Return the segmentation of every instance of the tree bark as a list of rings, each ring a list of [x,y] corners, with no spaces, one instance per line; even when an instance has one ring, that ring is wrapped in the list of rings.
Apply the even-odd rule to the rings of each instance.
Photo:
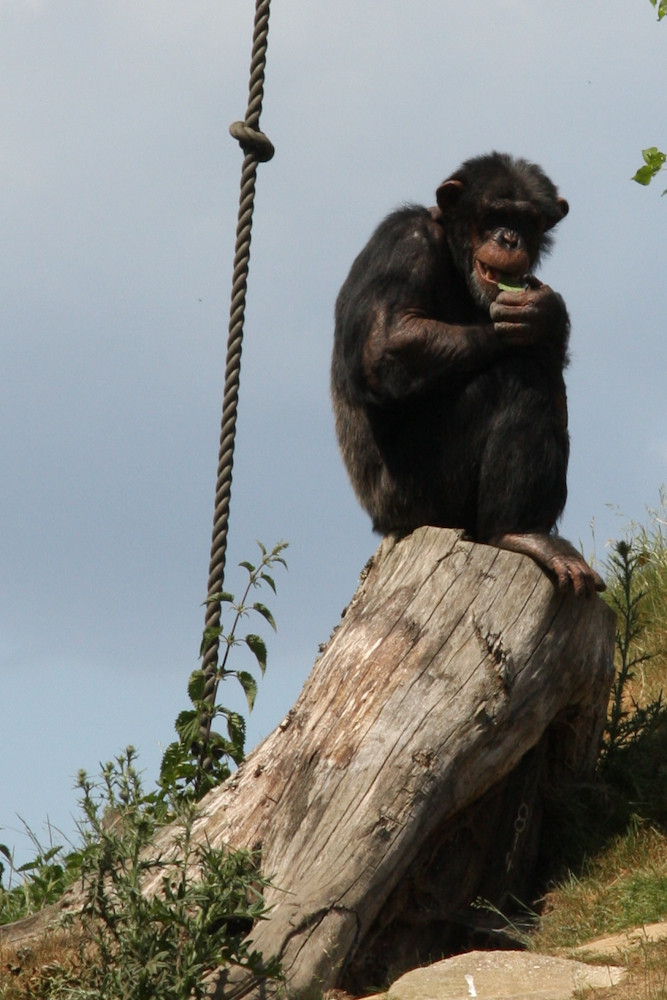
[[[528,902],[540,842],[543,793],[587,779],[595,766],[613,673],[614,615],[597,596],[588,601],[559,593],[551,579],[525,556],[462,541],[456,531],[426,527],[400,540],[386,537],[363,572],[360,586],[287,717],[248,757],[232,778],[205,797],[192,837],[213,845],[255,849],[273,886],[265,892],[270,915],[253,929],[249,939],[265,958],[281,957],[288,995],[297,997],[340,986],[357,995],[376,989],[407,970],[478,944],[475,933],[486,921],[475,901],[481,898],[501,910],[513,896]],[[259,1000],[274,991],[272,986],[237,971],[222,970],[210,980],[211,996]],[[47,913],[0,930],[0,939],[16,944],[41,932],[53,916]],[[168,827],[155,840],[166,859],[175,843]],[[69,894],[66,904],[76,912],[78,894]]]
[[[548,783],[564,784],[589,777],[597,756],[613,672],[614,615],[597,596],[588,601],[563,593],[528,557],[462,541],[456,531],[426,527],[402,539],[386,538],[364,571],[360,586],[288,716],[249,756],[233,777],[206,797],[194,834],[214,844],[261,850],[261,870],[275,885],[265,895],[271,914],[254,928],[250,939],[265,957],[280,955],[291,997],[338,986],[359,993],[427,960],[456,952],[476,919],[473,904],[479,896],[497,906],[527,890],[534,870],[540,831],[540,796]],[[212,990],[217,997],[264,996],[267,987],[246,977],[222,972]]]

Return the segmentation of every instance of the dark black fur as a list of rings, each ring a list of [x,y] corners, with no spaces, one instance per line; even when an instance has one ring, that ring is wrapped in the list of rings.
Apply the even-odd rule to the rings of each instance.
[[[442,212],[417,206],[403,208],[386,217],[357,258],[338,296],[332,370],[332,393],[339,443],[354,489],[379,532],[408,531],[422,524],[464,528],[476,540],[487,541],[504,532],[550,532],[564,508],[569,446],[563,376],[570,323],[561,298],[542,285],[547,306],[535,319],[528,309],[525,315],[535,334],[525,343],[501,335],[488,313],[494,295],[478,287],[473,272],[475,234],[498,223],[503,233],[517,231],[527,249],[531,270],[549,245],[549,230],[568,210],[552,183],[537,166],[498,153],[468,161],[453,175],[464,191],[450,207],[438,193]],[[408,311],[418,312],[409,328],[403,325]]]

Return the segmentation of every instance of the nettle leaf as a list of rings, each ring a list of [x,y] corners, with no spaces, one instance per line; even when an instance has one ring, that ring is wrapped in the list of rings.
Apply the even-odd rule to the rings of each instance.
[[[208,596],[204,603],[205,604],[218,603],[216,602],[225,603],[233,603],[234,599],[234,595],[226,591],[220,591]]]
[[[230,740],[233,746],[230,750],[231,755],[238,764],[236,754],[240,751],[242,759],[246,730],[245,721],[242,715],[238,713],[230,711],[227,716],[227,727]]]
[[[41,859],[37,858],[20,866],[16,871],[19,873],[24,873],[29,872],[37,868],[41,865]]]
[[[198,669],[191,674],[188,685],[188,694],[192,702],[203,701],[206,685],[206,676],[204,672]]]
[[[163,786],[174,787],[180,780],[189,783],[194,782],[197,776],[197,766],[181,743],[175,742],[168,746],[162,758],[160,769],[160,781]]]
[[[267,650],[265,642],[260,636],[254,634],[250,634],[246,636],[244,641],[256,658],[262,674],[265,673],[267,662]]]
[[[62,845],[54,845],[43,854],[40,859],[43,863],[47,863],[55,857],[58,853],[62,851]]]
[[[178,716],[175,723],[175,729],[184,744],[190,746],[198,737],[200,732],[201,722],[199,713],[194,710],[184,710]]]
[[[252,711],[258,690],[257,683],[252,675],[246,671],[237,671],[237,678],[243,689],[247,700],[249,711]]]
[[[260,575],[260,579],[265,582],[270,586],[274,593],[277,593],[276,588],[275,582],[274,582],[273,578],[263,571]]]
[[[204,656],[208,650],[219,638],[222,635],[223,629],[219,627],[209,627],[204,630],[200,647],[200,656]]]
[[[251,563],[247,561],[243,561],[239,563],[239,566],[246,569],[251,576],[256,570],[256,567]]]
[[[259,602],[255,602],[253,605],[253,609],[263,616],[269,624],[270,624],[274,631],[276,631],[276,625],[272,614],[268,608],[263,604]]]

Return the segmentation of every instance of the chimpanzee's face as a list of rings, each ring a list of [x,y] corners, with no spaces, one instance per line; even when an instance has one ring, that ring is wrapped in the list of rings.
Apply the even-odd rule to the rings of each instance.
[[[499,284],[519,289],[523,286],[525,275],[529,273],[537,261],[544,234],[544,225],[538,213],[529,202],[499,201],[482,207],[477,219],[471,225],[468,269],[466,277],[471,295],[479,305],[488,306],[499,293]]]
[[[437,197],[453,260],[466,281],[471,297],[479,305],[487,309],[499,293],[499,284],[520,289],[524,275],[531,272],[551,244],[550,229],[568,213],[568,203],[558,196],[556,189],[539,168],[524,161],[510,161],[507,157],[495,154],[468,162],[438,188]]]

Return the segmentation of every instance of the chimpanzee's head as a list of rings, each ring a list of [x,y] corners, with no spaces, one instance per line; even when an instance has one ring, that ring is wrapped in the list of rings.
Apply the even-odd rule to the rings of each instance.
[[[496,152],[468,160],[437,189],[437,200],[454,262],[465,279],[473,299],[485,308],[499,295],[498,284],[520,285],[523,276],[534,269],[540,258],[552,246],[550,231],[569,211],[568,203],[559,196],[556,188],[540,167],[525,160]]]

